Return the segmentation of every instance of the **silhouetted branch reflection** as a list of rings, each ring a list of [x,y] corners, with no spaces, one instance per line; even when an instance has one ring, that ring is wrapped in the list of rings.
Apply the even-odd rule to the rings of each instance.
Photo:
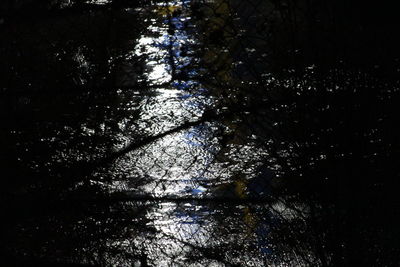
[[[397,119],[399,96],[397,46],[395,41],[380,46],[370,33],[384,39],[384,34],[395,32],[389,20],[376,11],[380,20],[373,24],[368,21],[369,7],[354,4],[281,1],[222,0],[142,1],[45,1],[40,6],[28,1],[11,1],[0,5],[0,34],[9,38],[1,38],[0,91],[2,169],[4,174],[2,200],[6,226],[1,244],[5,259],[16,264],[128,266],[322,266],[393,265],[398,261],[396,205],[398,143]],[[346,18],[338,14],[352,14],[359,7],[365,12]]]

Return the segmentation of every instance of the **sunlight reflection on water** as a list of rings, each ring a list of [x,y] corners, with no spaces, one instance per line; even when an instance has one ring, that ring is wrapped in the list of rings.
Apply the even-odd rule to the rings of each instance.
[[[186,121],[192,121],[200,118],[206,105],[210,105],[211,101],[205,97],[203,88],[194,81],[188,80],[173,83],[173,72],[187,65],[190,59],[178,56],[181,47],[192,45],[194,41],[183,29],[172,36],[168,33],[169,24],[174,23],[171,19],[166,22],[164,18],[164,25],[157,20],[151,20],[147,35],[142,35],[135,49],[136,56],[144,56],[147,71],[146,78],[148,83],[152,86],[160,85],[164,88],[154,89],[154,94],[144,98],[141,104],[141,115],[137,124],[148,135],[159,134],[182,124]],[[127,169],[133,180],[139,175],[135,171],[148,178],[144,185],[131,188],[116,181],[119,187],[124,191],[131,191],[158,197],[178,195],[182,197],[193,195],[198,196],[204,194],[207,189],[198,183],[198,178],[203,176],[207,172],[207,168],[212,161],[216,144],[209,135],[213,133],[207,125],[200,125],[165,137],[147,146],[144,151],[135,151],[115,163],[116,169]],[[178,211],[176,203],[162,203],[147,212],[147,216],[158,231],[157,241],[149,244],[148,248],[152,255],[157,255],[156,264],[167,264],[171,258],[183,258],[191,249],[189,244],[182,247],[182,243],[193,242],[197,247],[207,244],[213,223],[208,222],[206,227],[199,221],[200,217],[205,218],[210,212],[207,208],[200,206],[193,206],[188,203],[184,210]],[[159,15],[169,11],[169,5],[165,11],[158,7]],[[171,59],[171,49],[175,52]],[[186,19],[182,16],[178,22]],[[200,88],[197,92],[192,88]]]
[[[9,9],[9,3],[16,2],[11,13],[0,19],[0,29],[7,37],[0,41],[2,57],[1,101],[3,137],[3,189],[6,193],[6,237],[2,244],[16,257],[102,266],[325,266],[332,262],[344,265],[359,240],[363,240],[358,259],[377,263],[393,252],[391,248],[396,238],[393,231],[384,231],[385,217],[391,216],[395,171],[397,133],[394,129],[399,99],[398,83],[395,77],[398,60],[387,53],[396,63],[364,65],[383,51],[372,53],[382,42],[366,46],[360,54],[355,47],[370,40],[356,37],[372,31],[371,36],[390,36],[392,29],[376,20],[371,24],[335,23],[325,13],[340,13],[324,6],[311,6],[307,1],[278,3],[270,1],[212,0],[153,1],[65,0],[46,1],[31,10],[34,1],[29,0],[0,3],[0,12]],[[366,223],[352,225],[354,211],[360,209],[358,216]],[[340,35],[348,25],[355,38]],[[361,229],[347,238],[354,225]]]

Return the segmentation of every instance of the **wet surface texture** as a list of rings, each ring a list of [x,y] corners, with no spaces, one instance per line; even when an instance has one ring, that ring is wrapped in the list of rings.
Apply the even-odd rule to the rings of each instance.
[[[390,7],[311,1],[192,0],[170,1],[43,1],[40,5],[27,0],[0,4],[0,157],[3,222],[1,248],[2,258],[12,266],[223,266],[396,266],[399,262],[398,179],[400,104],[398,41],[392,37],[396,31],[396,22]]]

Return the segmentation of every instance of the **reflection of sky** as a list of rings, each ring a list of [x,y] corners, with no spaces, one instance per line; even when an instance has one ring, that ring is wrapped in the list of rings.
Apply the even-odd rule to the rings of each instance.
[[[162,85],[166,87],[154,90],[155,94],[144,99],[142,104],[141,123],[152,122],[144,127],[147,134],[152,135],[160,133],[182,124],[188,120],[194,120],[202,115],[204,109],[212,103],[211,99],[207,97],[207,90],[193,78],[197,75],[197,70],[189,67],[193,59],[190,55],[190,46],[196,42],[185,30],[184,22],[188,19],[182,16],[164,21],[164,25],[174,25],[173,35],[168,34],[168,26],[155,26],[156,22],[150,26],[151,31],[148,36],[144,35],[140,38],[137,54],[146,56],[148,82],[153,85]],[[159,197],[172,195],[194,197],[201,197],[207,193],[206,180],[213,177],[216,166],[211,167],[218,146],[213,137],[216,128],[210,124],[202,124],[181,132],[167,136],[146,147],[145,154],[139,155],[140,151],[131,155],[131,159],[135,159],[134,165],[139,169],[144,170],[142,175],[148,175],[151,181],[142,186],[140,190]],[[173,203],[163,203],[148,212],[148,217],[160,233],[158,242],[152,244],[153,253],[158,254],[157,264],[166,264],[170,259],[163,263],[161,254],[166,254],[171,258],[185,257],[182,248],[184,243],[189,243],[201,247],[209,245],[212,239],[211,235],[216,224],[211,219],[209,207],[187,203],[182,208]],[[180,79],[173,80],[174,70],[176,74],[183,73]],[[163,253],[156,253],[160,248],[164,249]],[[221,169],[214,174],[220,176]],[[187,251],[191,246],[184,246]]]
[[[199,247],[206,245],[215,223],[211,219],[208,209],[200,206],[189,203],[182,204],[178,206],[175,202],[160,203],[154,210],[148,213],[148,218],[154,222],[152,223],[159,233],[156,237],[157,241],[149,245],[148,249],[156,258],[156,264],[162,264],[163,261],[170,262],[171,258],[175,258],[174,262],[185,261],[185,251],[188,252],[192,250],[192,246]]]
[[[208,197],[213,194],[208,186],[218,182],[232,182],[232,173],[243,173],[251,169],[249,161],[255,158],[261,158],[265,152],[248,143],[233,145],[225,157],[232,161],[229,166],[214,161],[216,152],[220,149],[218,139],[213,137],[218,129],[215,123],[206,123],[161,138],[116,160],[114,167],[115,176],[129,178],[124,180],[116,179],[113,186],[115,191],[127,191],[133,194],[151,196],[159,198],[167,197],[196,198]],[[163,133],[181,125],[188,121],[193,121],[200,118],[207,106],[211,106],[214,100],[208,96],[207,91],[195,78],[199,71],[190,66],[194,60],[189,49],[196,41],[186,29],[191,28],[183,25],[189,19],[183,16],[169,19],[159,14],[159,19],[149,19],[147,32],[141,35],[136,45],[134,55],[144,59],[146,81],[150,86],[139,101],[140,117],[134,126],[136,131],[145,136],[152,136]],[[213,244],[232,242],[226,236],[214,234],[217,228],[227,226],[215,221],[212,215],[216,211],[205,205],[187,203],[179,205],[173,202],[161,202],[147,211],[147,218],[157,231],[155,241],[148,244],[148,255],[155,255],[154,262],[159,266],[170,265],[171,259],[184,262],[186,253],[190,251],[190,244],[205,248]],[[256,239],[256,250],[266,254],[270,252],[266,241],[269,230],[267,221],[254,220],[250,225],[246,224],[255,216],[250,209],[232,205],[232,210],[236,212],[229,226],[239,232],[234,234],[239,239],[249,239],[248,231],[252,231],[251,236]],[[221,212],[220,217],[224,218],[231,216]],[[173,75],[185,73],[178,78]],[[174,24],[174,31],[169,30]]]
[[[135,50],[136,55],[144,57],[147,71],[146,77],[149,85],[161,85],[165,88],[155,89],[153,95],[143,98],[141,106],[141,115],[138,123],[148,135],[159,134],[178,126],[189,120],[194,120],[200,117],[204,109],[211,101],[204,95],[205,89],[197,82],[189,78],[196,74],[196,70],[190,70],[188,76],[181,80],[173,80],[174,71],[179,72],[188,69],[192,58],[181,53],[184,49],[186,52],[195,41],[185,30],[183,23],[189,18],[182,16],[177,18],[165,19],[161,25],[156,20],[152,20],[147,34],[142,35]],[[208,126],[199,125],[184,131],[169,135],[146,147],[145,153],[140,152],[132,153],[125,164],[133,165],[145,175],[149,176],[149,182],[142,186],[140,190],[154,196],[161,196],[176,195],[183,196],[188,195],[201,196],[206,190],[200,183],[206,167],[212,162],[215,150],[214,146],[208,136],[212,133]],[[154,225],[161,234],[159,242],[152,249],[168,246],[167,253],[171,256],[182,256],[182,243],[176,241],[191,242],[204,246],[209,238],[211,224],[204,228],[200,218],[209,213],[208,209],[187,203],[183,209],[178,209],[175,203],[162,203],[147,213],[148,218],[153,220]],[[174,24],[173,34],[167,29]],[[162,235],[178,238],[174,241]],[[161,259],[157,259],[159,264],[163,264]]]
[[[121,115],[122,119],[114,117],[114,113],[110,112],[114,126],[128,142],[136,142],[136,136],[150,136],[162,133],[177,126],[182,125],[185,121],[198,119],[204,111],[213,101],[207,94],[207,89],[194,78],[199,71],[189,66],[193,59],[188,52],[190,45],[195,43],[195,39],[184,31],[183,22],[187,18],[174,18],[171,22],[176,28],[172,38],[168,33],[168,20],[163,24],[155,20],[149,21],[150,25],[147,32],[140,37],[133,53],[130,54],[130,60],[134,59],[133,55],[144,59],[147,82],[156,88],[139,91],[133,96],[126,94],[131,103],[125,107],[141,111],[139,119],[134,118],[134,123]],[[214,156],[219,148],[218,141],[214,137],[216,124],[207,123],[169,135],[130,153],[116,161],[114,168],[116,178],[112,189],[119,191],[132,191],[161,198],[166,196],[193,197],[201,198],[210,191],[208,185],[212,179],[220,181],[231,176],[232,171],[222,164],[214,161]],[[155,241],[147,248],[158,252],[154,262],[161,266],[169,264],[174,254],[184,262],[185,253],[191,250],[189,245],[182,251],[182,243],[194,244],[200,247],[211,247],[213,242],[218,245],[237,241],[241,230],[248,228],[243,219],[247,209],[232,205],[231,209],[219,213],[220,222],[215,217],[216,209],[212,206],[189,202],[185,203],[173,202],[164,202],[147,209],[146,217],[157,231]],[[235,149],[229,157],[234,161],[246,163],[250,154],[255,155],[253,146],[236,144]],[[268,253],[268,243],[264,242],[270,230],[264,223],[256,229],[254,234],[259,236],[259,246],[264,253]],[[81,126],[81,132],[86,136],[94,136],[100,132],[108,135],[105,122],[97,128],[85,122]],[[83,50],[78,50],[74,57],[82,73],[86,73],[91,66]],[[273,205],[276,211],[287,220],[294,220],[297,215],[281,203]],[[185,79],[172,80],[172,63],[177,71],[186,71]],[[231,235],[223,235],[218,232],[222,227],[233,229]],[[168,51],[172,47],[173,62]],[[127,128],[132,134],[124,134]],[[144,182],[138,186],[138,178]],[[186,47],[186,53],[182,53],[182,49]],[[103,109],[110,110],[110,106]],[[60,143],[57,139],[54,143]],[[117,94],[123,95],[122,91]]]
[[[156,84],[161,84],[169,82],[171,80],[171,76],[167,70],[167,63],[160,59],[166,58],[168,52],[159,48],[157,44],[164,41],[164,36],[149,37],[155,34],[167,34],[167,27],[158,27],[152,26],[148,28],[150,36],[143,35],[138,41],[138,43],[135,49],[135,55],[140,56],[144,55],[147,57],[146,64],[146,74],[148,82],[153,85]]]
[[[141,104],[141,115],[137,124],[146,135],[152,135],[159,134],[183,124],[186,121],[194,120],[200,117],[205,107],[211,103],[210,99],[204,94],[206,90],[196,81],[189,78],[198,72],[188,67],[193,58],[187,55],[191,45],[195,43],[195,39],[187,32],[189,20],[184,14],[178,17],[167,17],[169,10],[185,7],[189,1],[182,1],[178,3],[172,3],[168,6],[161,5],[156,9],[161,19],[150,19],[147,33],[141,36],[135,48],[135,55],[145,58],[147,82],[151,85],[157,85],[163,88],[154,89],[152,95],[144,97]],[[198,177],[204,173],[204,169],[213,159],[214,145],[208,139],[208,135],[212,133],[207,126],[200,125],[176,134],[169,135],[153,143],[145,149],[148,156],[131,155],[131,159],[135,158],[137,169],[143,169],[153,182],[149,182],[142,190],[154,195],[189,193],[201,194],[206,188],[196,184],[194,177]],[[185,70],[190,74],[181,80],[173,80],[173,70],[179,72]],[[160,178],[166,182],[159,183]],[[182,181],[172,183],[167,181]],[[182,51],[187,52],[183,56]]]

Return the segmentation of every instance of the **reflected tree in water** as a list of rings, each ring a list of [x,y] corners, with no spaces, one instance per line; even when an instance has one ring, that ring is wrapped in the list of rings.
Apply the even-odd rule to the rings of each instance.
[[[5,259],[17,265],[172,266],[324,266],[395,265],[398,261],[396,205],[398,139],[397,124],[398,82],[395,77],[398,71],[397,41],[381,44],[394,29],[390,11],[365,5],[308,1],[289,1],[184,0],[178,1],[45,1],[38,6],[31,1],[9,1],[0,5],[0,35],[9,37],[0,40],[1,65],[1,165],[5,176],[2,189],[5,229],[1,249]],[[380,19],[374,24],[368,20],[371,13]],[[346,17],[338,14],[355,14]]]

